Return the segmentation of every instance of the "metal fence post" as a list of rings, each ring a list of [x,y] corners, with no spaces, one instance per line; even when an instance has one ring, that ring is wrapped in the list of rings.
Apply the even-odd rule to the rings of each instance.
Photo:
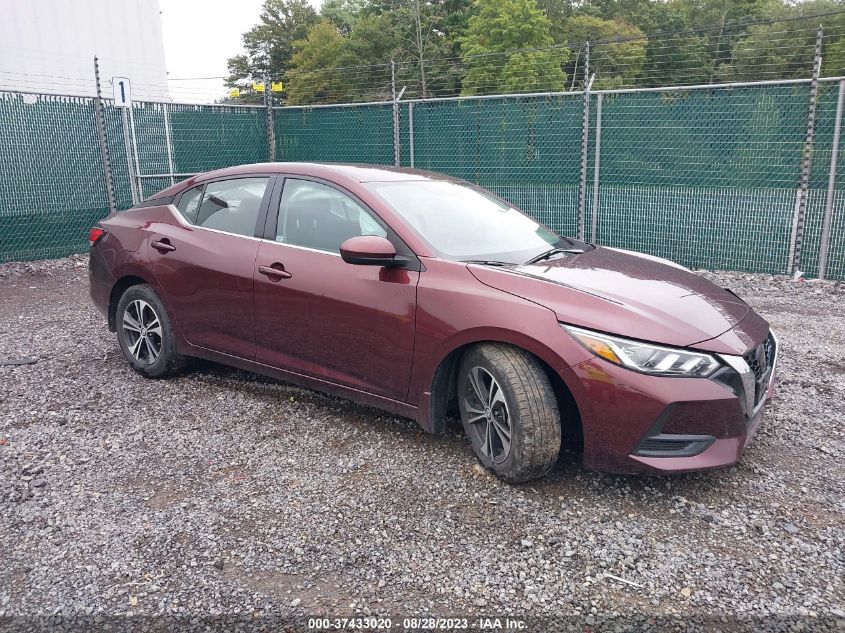
[[[272,94],[271,92],[272,84],[265,73],[264,80],[264,103],[266,111],[266,131],[268,150],[268,162],[275,162],[276,158],[274,121],[272,105]]]
[[[135,202],[141,202],[144,198],[143,185],[142,180],[140,163],[137,142],[136,131],[134,117],[134,108],[131,104],[127,109],[129,110],[129,119],[131,134],[131,138],[135,167],[135,176],[137,184],[138,200]]]
[[[95,112],[95,123],[97,132],[106,189],[108,207],[110,213],[116,212],[116,203],[110,157],[105,128],[104,110],[102,101],[100,81],[98,59],[96,55],[94,58],[94,66],[96,87]]]
[[[414,123],[413,116],[414,102],[410,102],[408,105],[408,115],[409,137],[409,153],[410,167],[415,168],[415,158],[414,135]]]
[[[821,68],[821,54],[823,31],[820,24],[817,32],[812,79],[810,87],[810,95],[806,134],[802,152],[801,165],[801,177],[798,197],[793,222],[793,233],[791,243],[791,255],[788,267],[788,273],[791,274],[798,269],[802,253],[810,175],[818,93],[819,79]]]
[[[602,110],[603,94],[599,93],[597,99],[597,110],[596,115],[595,138],[594,173],[591,224],[591,242],[595,243],[597,239],[597,235],[599,208],[600,161],[601,153]]]
[[[830,242],[830,233],[832,220],[840,137],[843,111],[843,101],[845,101],[845,80],[840,80],[835,118],[829,176],[822,229],[818,268],[818,279],[825,279]]]
[[[577,237],[585,240],[586,187],[588,164],[589,118],[589,114],[590,102],[589,93],[591,82],[589,78],[589,66],[590,44],[588,40],[585,44],[584,89],[582,127],[581,164],[579,183],[577,228]]]
[[[166,150],[168,165],[168,170],[171,175],[170,180],[172,186],[176,183],[172,141],[171,128],[168,104],[162,103],[164,119]]]
[[[400,166],[399,125],[399,108],[396,91],[395,70],[395,63],[392,58],[390,62],[391,74],[391,91],[393,106],[393,135],[394,157],[394,162],[395,166]]]
[[[121,108],[122,123],[124,142],[124,147],[127,165],[127,171],[129,180],[131,199],[134,206],[138,201],[138,196],[136,190],[136,180],[133,167],[131,141],[129,127],[127,112],[127,108]]]

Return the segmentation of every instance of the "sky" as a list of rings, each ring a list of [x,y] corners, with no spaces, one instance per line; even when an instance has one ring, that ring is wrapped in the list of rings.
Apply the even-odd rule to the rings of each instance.
[[[162,22],[166,61],[172,99],[176,101],[207,102],[225,95],[222,79],[214,79],[186,81],[182,78],[209,77],[218,77],[227,75],[227,59],[243,51],[241,35],[258,22],[263,0],[159,0]],[[315,8],[319,8],[321,0],[308,0]]]

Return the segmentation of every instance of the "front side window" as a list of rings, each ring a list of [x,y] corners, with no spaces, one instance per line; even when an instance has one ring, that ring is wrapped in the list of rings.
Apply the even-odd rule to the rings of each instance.
[[[386,237],[387,233],[383,226],[366,210],[351,197],[331,187],[315,182],[293,179],[286,179],[280,205],[275,241],[329,252],[338,253],[341,244],[350,237],[369,235]]]
[[[198,226],[246,236],[254,236],[260,208],[269,180],[265,177],[251,177],[212,182],[192,189],[183,194],[177,208],[187,221]]]
[[[479,188],[458,182],[432,180],[418,181],[371,182],[367,186],[378,195],[442,256],[452,259],[467,260],[494,260],[520,264],[552,247],[566,246],[560,237],[503,201]]]

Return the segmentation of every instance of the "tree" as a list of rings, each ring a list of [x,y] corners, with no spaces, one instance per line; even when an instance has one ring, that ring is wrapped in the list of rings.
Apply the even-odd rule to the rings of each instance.
[[[645,61],[640,76],[640,84],[645,87],[653,87],[671,85],[687,85],[707,83],[709,76],[709,58],[707,38],[693,29],[687,9],[678,0],[674,0],[664,4],[660,3],[651,6],[648,16],[637,24],[649,34]],[[642,24],[649,24],[647,28]]]
[[[420,0],[410,0],[407,14],[410,19],[409,29],[404,29],[406,34],[405,43],[405,49],[417,67],[420,80],[420,91],[423,98],[427,97],[427,86],[425,62],[432,56],[431,49],[436,47],[439,37],[434,31],[432,24],[433,19],[430,11],[427,11],[428,5]]]
[[[347,44],[348,56],[346,60],[351,65],[381,65],[386,67],[400,45],[394,19],[388,14],[373,14],[361,16],[355,23],[349,35]],[[389,81],[389,71],[387,75]]]
[[[551,24],[550,32],[555,44],[566,44],[563,27],[567,19],[576,13],[576,0],[537,0],[537,5],[547,16]]]
[[[346,54],[343,61],[349,69],[345,72],[348,80],[354,84],[355,100],[375,101],[386,100],[391,97],[389,60],[393,57],[400,46],[393,17],[389,14],[363,15],[354,25],[346,41]]]
[[[226,84],[231,87],[240,86],[246,81],[261,81],[266,72],[273,81],[282,79],[289,67],[292,58],[296,50],[296,42],[304,40],[310,28],[319,21],[317,13],[306,0],[265,0],[258,24],[242,35],[246,53],[228,59],[229,77]]]
[[[391,13],[395,18],[398,47],[394,55],[397,66],[397,82],[406,87],[408,96],[425,97],[440,94],[454,94],[459,90],[460,82],[459,65],[455,62],[459,52],[459,39],[466,29],[471,5],[471,0],[403,0],[402,6]]]
[[[573,17],[566,21],[564,28],[564,37],[568,42],[575,43],[590,41],[590,74],[595,73],[596,77],[593,88],[609,88],[634,85],[641,72],[645,61],[647,40],[643,33],[635,26],[619,21],[582,15]]]
[[[747,32],[747,23],[762,19],[776,17],[777,12],[784,6],[783,0],[683,0],[688,9],[691,23],[697,28],[704,29],[703,34],[707,41],[709,64],[709,80],[714,81],[720,72],[719,67],[731,62],[731,52],[737,42],[743,38]]]
[[[354,24],[364,12],[368,5],[366,0],[324,0],[320,10],[320,15],[335,25],[341,34],[348,35],[351,31]]]
[[[306,39],[296,43],[298,51],[291,60],[291,69],[287,74],[287,86],[286,91],[289,104],[334,103],[352,101],[387,100],[390,96],[390,73],[389,60],[396,49],[397,43],[391,18],[386,14],[374,15],[363,15],[354,21],[350,33],[344,36],[334,24],[325,18],[310,30]]]
[[[794,18],[787,21],[750,26],[746,36],[735,44],[732,53],[731,64],[723,67],[717,78],[724,81],[753,81],[765,79],[794,78],[804,78],[812,75],[817,31],[820,18],[793,19],[831,10],[842,5],[828,0],[816,0],[784,9],[779,12],[779,17]],[[843,48],[841,34],[845,28],[845,15],[824,16],[824,31],[833,37],[824,39],[827,45],[822,51],[823,71],[827,74],[834,74],[837,64],[841,70],[844,61],[842,55]]]
[[[292,68],[287,72],[286,100],[290,104],[329,103],[338,103],[348,100],[352,86],[346,81],[338,69],[343,66],[346,55],[346,40],[333,23],[324,18],[310,30],[306,39],[296,43],[298,50],[291,59]]]
[[[566,84],[566,76],[561,66],[569,59],[569,51],[565,47],[549,48],[554,42],[550,33],[551,25],[545,14],[538,8],[535,0],[475,0],[476,14],[470,18],[467,33],[461,42],[461,56],[465,71],[461,92],[465,95],[490,94],[507,92],[563,91]]]
[[[823,74],[826,76],[842,76],[845,72],[845,38],[840,38],[837,40],[829,42],[827,49],[823,57]]]

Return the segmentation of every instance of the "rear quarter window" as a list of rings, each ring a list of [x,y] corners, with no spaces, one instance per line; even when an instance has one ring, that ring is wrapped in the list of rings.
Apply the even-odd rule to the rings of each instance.
[[[181,198],[177,207],[179,212],[189,223],[194,224],[196,223],[200,201],[203,193],[204,185],[199,185],[182,194]]]

